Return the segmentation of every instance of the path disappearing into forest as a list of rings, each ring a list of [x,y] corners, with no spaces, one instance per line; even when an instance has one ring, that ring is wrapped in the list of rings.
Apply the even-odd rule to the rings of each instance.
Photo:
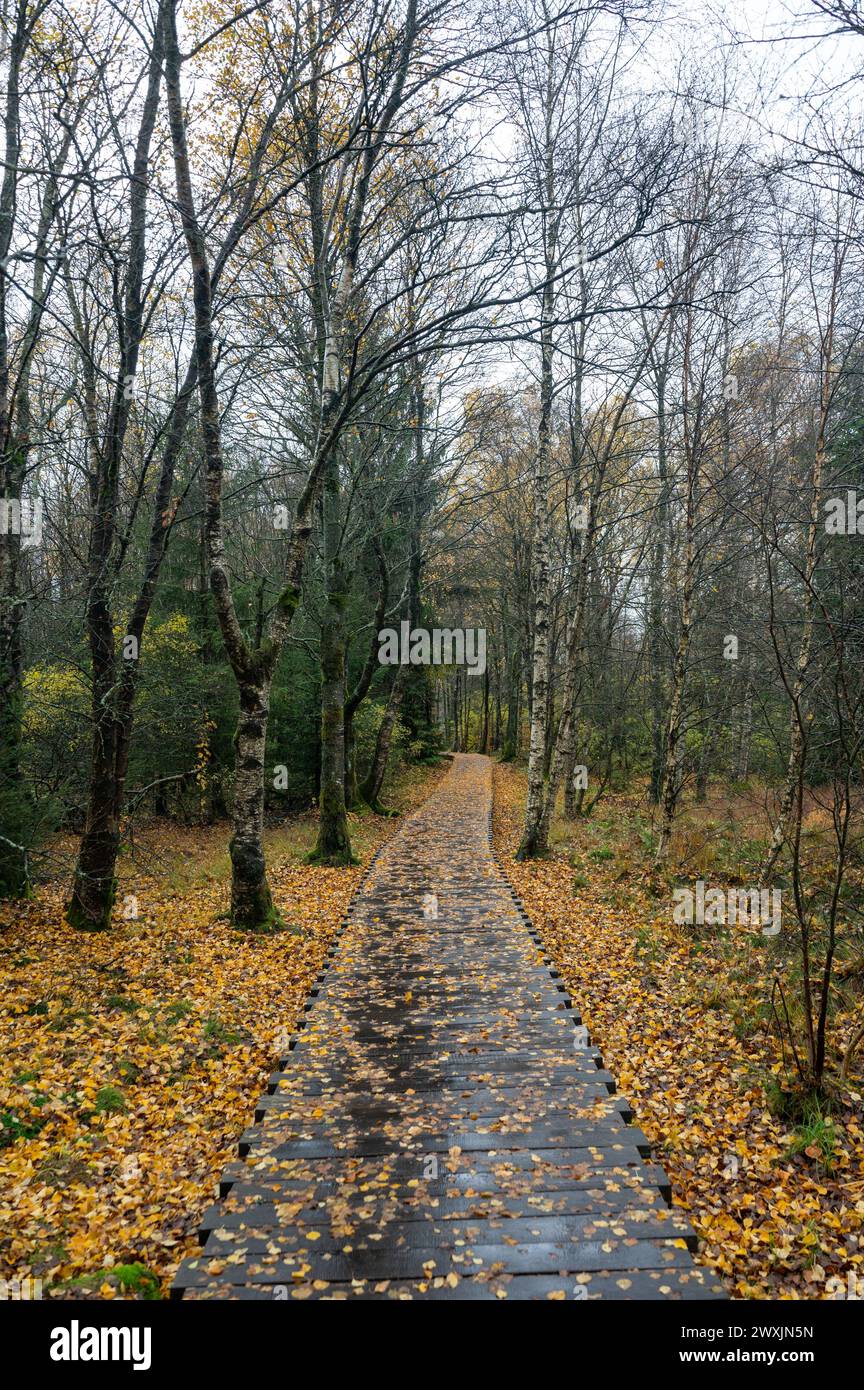
[[[187,1298],[508,1299],[704,1299],[724,1296],[714,1276],[692,1263],[693,1233],[684,1215],[670,1206],[667,1179],[647,1158],[648,1146],[580,1022],[579,1015],[549,965],[491,850],[491,762],[480,755],[459,755],[441,786],[379,851],[352,906],[292,1044],[222,1180],[222,1197],[201,1223],[202,1253],[180,1265],[172,1293]]]

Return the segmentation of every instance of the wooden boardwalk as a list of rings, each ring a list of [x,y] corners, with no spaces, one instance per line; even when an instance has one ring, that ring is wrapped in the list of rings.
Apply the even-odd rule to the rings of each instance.
[[[441,787],[380,851],[353,905],[307,1008],[303,1024],[240,1143],[240,1157],[224,1174],[221,1200],[205,1214],[202,1253],[181,1265],[171,1293],[188,1298],[403,1299],[705,1299],[725,1296],[715,1277],[692,1261],[694,1238],[686,1218],[668,1205],[669,1186],[661,1169],[647,1161],[648,1148],[561,984],[548,966],[528,921],[491,852],[491,766],[487,758],[461,754]]]

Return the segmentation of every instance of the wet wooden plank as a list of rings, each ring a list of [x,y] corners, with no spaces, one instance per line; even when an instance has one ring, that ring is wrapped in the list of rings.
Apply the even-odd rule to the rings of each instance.
[[[190,1298],[393,1299],[705,1299],[725,1296],[717,1280],[693,1263],[694,1235],[684,1214],[670,1206],[666,1174],[650,1161],[649,1146],[581,1022],[579,1011],[550,969],[530,923],[493,858],[490,845],[491,771],[488,759],[460,754],[444,784],[376,856],[363,889],[352,904],[289,1048],[239,1143],[241,1157],[224,1172],[220,1198],[201,1223],[202,1252],[180,1266],[171,1294]]]
[[[516,1276],[512,1275],[461,1277],[453,1287],[441,1275],[417,1281],[391,1280],[369,1284],[361,1281],[349,1283],[319,1281],[320,1288],[304,1279],[285,1284],[227,1283],[216,1277],[185,1287],[185,1297],[194,1300],[227,1299],[247,1301],[355,1301],[474,1301],[521,1300],[592,1301],[657,1300],[667,1301],[723,1299],[723,1287],[710,1271],[694,1266],[690,1269],[582,1272],[575,1280],[563,1279],[558,1275]]]

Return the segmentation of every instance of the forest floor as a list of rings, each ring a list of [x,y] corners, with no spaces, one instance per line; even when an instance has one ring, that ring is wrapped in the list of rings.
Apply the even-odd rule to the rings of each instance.
[[[289,929],[269,938],[238,935],[223,921],[228,889],[227,828],[142,827],[123,861],[117,921],[106,935],[82,937],[63,922],[64,882],[42,886],[35,901],[0,907],[0,1278],[40,1277],[46,1297],[162,1297],[180,1260],[197,1250],[197,1223],[288,1037],[364,869],[311,868],[302,862],[316,835],[310,815],[268,832],[271,883]],[[841,1088],[834,1069],[832,1105],[783,1119],[789,1077],[770,1012],[771,981],[779,972],[794,997],[794,964],[786,934],[769,943],[743,932],[675,927],[670,919],[671,888],[650,871],[650,820],[640,795],[610,794],[588,819],[555,825],[551,858],[526,865],[512,862],[524,805],[524,772],[496,766],[495,835],[506,868],[664,1168],[702,1241],[700,1256],[738,1297],[823,1298],[864,1274],[863,1054]],[[758,849],[759,805],[717,790],[704,807],[686,807],[673,841],[672,862],[686,877],[745,883]],[[841,983],[830,1027],[835,1060],[861,1016],[859,941],[842,940]],[[432,791],[447,766],[404,773],[389,794],[391,804],[407,811]],[[370,815],[353,819],[352,832],[362,863],[399,823]],[[818,839],[818,811],[808,829]],[[133,898],[137,917],[123,918]]]
[[[350,818],[358,867],[333,869],[303,864],[317,833],[314,816],[299,817],[267,833],[267,850],[272,890],[288,929],[263,938],[235,933],[223,918],[228,902],[227,826],[189,829],[162,824],[137,830],[134,852],[123,855],[116,921],[110,933],[82,936],[63,921],[66,880],[41,887],[34,901],[0,906],[0,1279],[41,1278],[45,1297],[156,1298],[164,1295],[180,1259],[197,1251],[197,1226],[280,1052],[284,1052],[307,995],[370,856],[400,822],[370,814]],[[406,812],[428,796],[450,765],[404,771],[384,793],[387,804]]]
[[[649,818],[643,797],[611,794],[588,819],[555,825],[549,859],[525,863],[514,862],[525,801],[525,773],[508,766],[496,767],[495,838],[502,861],[591,1033],[670,1177],[676,1201],[686,1209],[701,1240],[699,1259],[720,1273],[734,1297],[798,1299],[838,1297],[864,1275],[864,1131],[862,1127],[863,1055],[841,1087],[835,1072],[833,1101],[794,1118],[782,1118],[790,1080],[771,1019],[771,982],[779,973],[793,998],[795,965],[786,931],[771,941],[740,930],[675,926],[671,917],[671,877],[664,888],[651,871]],[[688,865],[681,877],[747,883],[746,867],[758,849],[758,806],[716,791],[704,807],[685,808],[672,845],[672,866]],[[840,969],[844,978],[830,1026],[835,1058],[863,1014],[854,954],[861,955],[861,938],[841,940]]]

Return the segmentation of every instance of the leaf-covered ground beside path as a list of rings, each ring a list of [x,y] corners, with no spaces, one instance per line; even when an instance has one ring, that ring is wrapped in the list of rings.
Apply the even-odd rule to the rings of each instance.
[[[220,919],[228,902],[226,827],[189,831],[165,826],[139,836],[135,863],[123,863],[118,918],[110,932],[82,937],[63,922],[63,884],[42,889],[34,902],[0,906],[0,1278],[41,1277],[45,1297],[153,1297],[165,1292],[179,1260],[197,1250],[196,1230],[225,1162],[236,1156],[236,1143],[280,1051],[284,1048],[363,869],[306,866],[301,857],[314,843],[315,825],[309,817],[267,836],[272,887],[288,929],[266,938],[239,934]],[[390,801],[405,810],[423,800],[446,769],[415,771],[402,777]],[[369,815],[352,821],[355,843],[364,861],[399,822]],[[127,894],[137,897],[138,920],[122,920]]]
[[[586,1023],[671,1179],[677,1201],[686,1208],[702,1241],[699,1258],[723,1276],[731,1293],[738,1297],[808,1299],[838,1296],[837,1278],[848,1289],[850,1274],[864,1280],[864,1131],[862,1127],[860,1070],[830,1114],[799,1128],[772,1115],[769,1098],[777,1093],[783,1073],[779,1050],[763,1020],[772,966],[758,955],[761,945],[673,926],[668,908],[650,895],[646,877],[634,870],[635,853],[624,864],[591,820],[572,827],[548,860],[517,864],[512,858],[521,830],[525,791],[524,775],[511,767],[496,767],[495,838],[505,869],[569,987]],[[601,813],[625,838],[632,809],[623,798],[611,798]],[[851,1032],[853,1018],[837,1017],[837,1032]]]

